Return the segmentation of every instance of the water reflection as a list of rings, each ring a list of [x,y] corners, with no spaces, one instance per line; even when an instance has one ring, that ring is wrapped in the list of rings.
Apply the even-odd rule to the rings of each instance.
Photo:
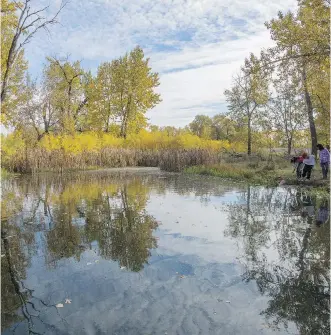
[[[34,333],[32,329],[39,312],[31,300],[33,296],[32,291],[24,286],[23,281],[26,277],[26,270],[30,264],[31,257],[36,251],[35,231],[44,231],[44,246],[38,245],[43,250],[44,261],[48,268],[55,268],[61,259],[73,257],[79,262],[82,253],[87,249],[91,249],[93,242],[97,242],[99,255],[106,259],[117,260],[121,266],[133,271],[140,271],[150,256],[150,249],[157,247],[157,242],[151,233],[157,228],[158,224],[154,218],[146,213],[145,208],[149,195],[149,190],[140,179],[134,178],[128,179],[124,182],[117,180],[103,184],[104,178],[92,178],[95,182],[86,184],[86,177],[81,180],[61,180],[49,178],[12,181],[6,181],[3,190],[1,207],[2,211],[1,232],[2,253],[1,272],[1,280],[2,330],[23,319],[27,320],[29,333]],[[45,302],[39,300],[40,305],[48,306]],[[20,313],[15,313],[20,307]]]
[[[186,321],[180,325],[180,333],[192,334],[196,333],[225,334],[231,331],[240,334],[270,333],[275,329],[285,333],[287,328],[299,334],[328,334],[329,324],[329,268],[330,252],[329,203],[308,195],[303,189],[286,188],[241,187],[223,184],[216,179],[165,174],[117,174],[88,173],[71,176],[41,175],[3,182],[1,210],[1,278],[2,330],[9,334],[17,330],[18,334],[69,333],[67,321],[55,305],[59,300],[56,288],[66,292],[78,290],[81,280],[95,305],[100,300],[109,299],[113,305],[113,311],[123,310],[122,315],[113,318],[118,334],[144,334],[147,326],[149,333],[160,333],[161,327],[153,313],[159,309],[158,300],[163,299],[161,314],[167,331],[182,319],[192,318],[192,323]],[[236,328],[236,314],[241,302],[239,297],[235,308],[219,297],[228,289],[233,293],[241,283],[253,284],[266,300],[253,312],[268,321],[262,330],[254,325],[247,330],[242,323]],[[75,278],[75,270],[87,267],[86,257],[92,253],[104,261],[105,273],[85,275],[80,272]],[[49,282],[60,280],[55,274],[60,267],[74,284],[63,283],[53,287]],[[48,279],[48,284],[37,292],[32,280],[34,276]],[[137,322],[127,309],[131,302],[132,306],[151,306],[149,310],[136,310]],[[113,268],[106,266],[115,261],[121,274],[109,275]],[[103,328],[91,316],[95,334]],[[176,223],[171,223],[163,211],[171,211]],[[179,253],[174,247],[178,240],[186,251]],[[195,213],[184,213],[187,204],[192,204]],[[209,235],[204,235],[214,221],[216,230]],[[155,235],[156,231],[164,238],[161,247]],[[79,305],[72,315],[73,320],[81,314]],[[86,333],[83,329],[73,328],[71,333]],[[234,323],[226,329],[224,318]],[[124,276],[136,273],[140,280]],[[175,208],[163,209],[167,204],[166,199]],[[214,251],[215,256],[211,262],[207,256]],[[230,257],[237,258],[239,262],[229,263]],[[111,280],[101,290],[108,275]],[[220,219],[226,228],[220,231]],[[199,213],[211,213],[201,218]],[[215,305],[208,311],[209,303]],[[146,324],[138,323],[146,318]],[[196,221],[189,222],[196,215]]]
[[[274,189],[263,189],[248,187],[241,197],[246,201],[245,205],[230,205],[229,224],[226,234],[243,242],[243,250],[241,261],[245,264],[246,270],[243,277],[246,282],[255,281],[261,294],[269,296],[268,308],[262,312],[269,322],[269,326],[279,330],[283,327],[287,328],[289,322],[294,322],[300,334],[328,334],[330,327],[330,276],[329,268],[330,254],[329,205],[327,201],[321,201],[308,195],[306,191],[288,188],[278,192]]]

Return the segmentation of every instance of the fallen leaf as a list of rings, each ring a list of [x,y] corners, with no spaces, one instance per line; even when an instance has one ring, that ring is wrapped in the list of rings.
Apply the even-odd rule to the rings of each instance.
[[[72,300],[67,298],[66,300],[65,298],[65,304],[71,304]]]
[[[61,308],[65,306],[61,303],[60,303],[56,305],[57,308]]]

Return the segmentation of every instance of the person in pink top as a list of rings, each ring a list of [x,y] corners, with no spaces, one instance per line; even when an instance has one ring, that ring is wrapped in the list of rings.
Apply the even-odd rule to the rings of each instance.
[[[317,147],[320,153],[319,152],[320,164],[322,169],[323,179],[327,179],[328,171],[329,171],[330,159],[330,154],[328,150],[321,144],[318,144]]]

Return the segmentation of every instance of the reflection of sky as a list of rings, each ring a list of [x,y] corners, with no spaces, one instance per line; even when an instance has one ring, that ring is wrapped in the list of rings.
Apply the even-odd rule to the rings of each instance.
[[[152,191],[145,211],[161,223],[154,235],[158,237],[158,248],[152,251],[148,263],[140,273],[134,273],[120,268],[117,262],[103,259],[99,255],[99,249],[96,241],[92,242],[92,249],[82,253],[79,261],[73,258],[58,260],[55,269],[46,268],[45,261],[47,245],[44,232],[35,233],[37,250],[30,265],[24,285],[35,290],[34,295],[55,304],[69,298],[73,301],[58,312],[65,317],[70,327],[64,326],[53,308],[47,309],[43,316],[44,321],[55,325],[54,333],[48,328],[45,333],[86,334],[112,333],[121,334],[246,334],[273,334],[273,331],[265,326],[265,318],[259,314],[267,306],[268,296],[261,296],[257,289],[255,282],[244,283],[241,276],[244,271],[243,265],[238,257],[245,255],[243,241],[245,237],[233,238],[224,236],[224,232],[230,224],[226,205],[235,203],[242,205],[247,204],[235,188],[220,196],[208,196],[205,201],[191,193],[187,195],[179,195],[176,190],[168,188],[163,196]],[[273,243],[279,239],[279,232],[270,230],[268,245],[259,251],[266,254],[268,263],[279,262],[279,256]],[[75,224],[81,226],[85,225],[85,219],[74,219]],[[295,333],[296,329],[290,324],[289,331]],[[112,205],[120,206],[117,199]],[[23,332],[22,328],[18,328],[18,333]],[[272,216],[268,216],[268,220],[273,220]],[[287,333],[281,329],[280,334]]]
[[[162,223],[159,229],[160,236],[159,247],[165,250],[188,255],[190,254],[197,255],[207,261],[218,261],[221,254],[223,262],[234,262],[237,252],[236,242],[230,239],[224,238],[223,232],[228,224],[227,214],[216,207],[222,204],[222,198],[212,196],[207,204],[201,202],[198,197],[183,197],[174,193],[169,193],[165,196],[151,198],[147,206],[147,211],[159,221]]]

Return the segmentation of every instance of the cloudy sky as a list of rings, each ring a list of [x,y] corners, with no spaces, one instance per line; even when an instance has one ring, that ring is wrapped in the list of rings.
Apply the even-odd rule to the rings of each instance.
[[[95,72],[101,61],[108,61],[125,53],[137,45],[141,46],[150,60],[152,68],[160,74],[160,85],[158,89],[164,101],[148,113],[151,124],[184,126],[198,114],[213,115],[227,110],[223,94],[224,89],[229,88],[233,74],[237,72],[249,52],[259,53],[260,49],[270,46],[272,42],[263,23],[275,16],[279,10],[284,11],[295,8],[295,0],[268,1],[264,0],[70,0],[59,17],[60,24],[51,28],[51,34],[39,33],[27,48],[26,55],[30,64],[30,70],[33,76],[40,76],[43,63],[46,55],[69,55],[72,60],[81,60],[84,67]],[[51,3],[49,13],[54,12],[60,5],[60,0],[32,0],[32,4],[35,8]]]

